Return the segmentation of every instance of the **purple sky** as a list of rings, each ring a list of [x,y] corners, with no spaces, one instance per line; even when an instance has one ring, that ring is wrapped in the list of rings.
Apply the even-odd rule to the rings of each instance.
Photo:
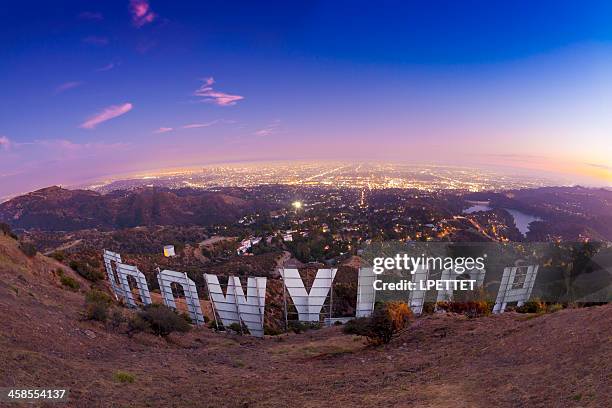
[[[455,2],[390,2],[382,6],[367,2],[265,2],[165,2],[131,1],[68,1],[15,3],[1,11],[4,23],[0,30],[3,46],[0,52],[0,197],[55,184],[72,184],[122,173],[232,161],[301,160],[305,159],[402,162],[514,167],[583,184],[612,186],[612,7],[609,2],[517,2],[502,5],[484,1],[460,5]]]

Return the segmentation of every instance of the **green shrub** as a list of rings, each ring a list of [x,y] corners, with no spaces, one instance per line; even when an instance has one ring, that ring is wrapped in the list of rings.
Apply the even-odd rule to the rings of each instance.
[[[343,332],[347,334],[355,334],[367,337],[368,341],[373,345],[377,345],[389,343],[394,336],[408,327],[413,317],[413,315],[407,304],[403,302],[389,302],[376,307],[370,317],[357,318],[350,321],[343,327]]]
[[[236,322],[234,322],[228,326],[229,329],[237,333],[241,333],[242,332],[242,328],[240,324]]]
[[[64,252],[60,251],[55,251],[49,255],[50,257],[58,261],[59,262],[63,262],[65,258],[65,256]]]
[[[265,325],[264,328],[264,334],[266,335],[275,336],[279,335],[283,333],[283,331],[278,328],[267,325]]]
[[[69,263],[70,268],[71,268],[84,278],[90,281],[95,282],[103,279],[104,275],[101,271],[96,269],[92,267],[87,263],[80,261],[74,261],[74,260]]]
[[[132,374],[128,372],[121,371],[117,371],[113,374],[113,378],[116,382],[125,383],[134,383],[135,379],[135,375]]]
[[[33,244],[25,242],[21,242],[19,245],[19,249],[28,257],[30,258],[34,257],[37,253],[37,249],[36,248]]]
[[[481,300],[477,301],[459,301],[439,302],[435,303],[438,309],[451,313],[462,314],[470,318],[473,318],[491,315],[493,304],[487,301]]]
[[[117,307],[113,308],[110,314],[108,323],[112,329],[116,329],[120,327],[122,323],[126,322],[125,321],[125,317],[121,309]]]
[[[288,329],[293,332],[297,334],[304,332],[305,332],[312,329],[313,330],[319,329],[321,327],[320,323],[316,322],[304,322],[293,320],[288,322]]]
[[[343,326],[343,333],[347,334],[351,334],[365,336],[369,334],[371,319],[367,317],[359,317],[361,318],[356,318],[349,321]]]
[[[139,314],[135,314],[127,320],[128,332],[129,337],[134,333],[141,332],[145,332],[150,330],[150,326],[148,322],[143,319]]]
[[[9,224],[4,223],[0,223],[0,232],[1,232],[5,235],[9,236],[15,240],[18,240],[18,237],[13,233],[11,228]]]
[[[191,328],[188,322],[172,309],[160,304],[151,304],[144,307],[145,308],[139,312],[140,317],[149,324],[152,331],[158,335],[165,336],[175,331],[182,332],[186,332]]]
[[[97,289],[90,289],[85,295],[85,300],[87,303],[91,303],[100,302],[109,305],[113,302],[113,300],[111,296],[105,292]]]
[[[103,322],[107,321],[109,310],[109,305],[102,302],[91,302],[86,305],[86,316],[88,320],[93,320]]]
[[[109,316],[109,312],[112,302],[112,298],[106,293],[100,290],[92,289],[85,294],[86,312],[86,319],[105,322]]]
[[[62,274],[60,277],[60,281],[63,286],[67,287],[73,291],[77,291],[80,287],[80,286],[79,282],[75,279],[69,276],[65,275]]]
[[[515,311],[519,313],[545,313],[547,308],[545,303],[537,299],[536,299],[525,302],[522,306],[515,307]]]
[[[559,303],[555,303],[547,306],[547,312],[549,313],[553,313],[558,311],[564,309],[564,305],[563,305]]]

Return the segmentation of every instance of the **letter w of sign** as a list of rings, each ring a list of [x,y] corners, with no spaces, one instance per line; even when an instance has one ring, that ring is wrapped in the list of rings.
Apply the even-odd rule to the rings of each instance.
[[[264,332],[263,328],[265,308],[265,298],[267,278],[263,277],[248,278],[247,285],[247,292],[245,296],[239,277],[229,276],[225,296],[217,276],[210,274],[204,274],[204,276],[214,310],[219,317],[223,325],[227,327],[234,323],[241,325],[243,322],[252,336],[263,337]]]

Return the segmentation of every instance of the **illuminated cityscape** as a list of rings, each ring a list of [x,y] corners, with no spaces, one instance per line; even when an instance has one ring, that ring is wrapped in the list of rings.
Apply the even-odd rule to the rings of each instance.
[[[369,163],[363,164],[316,162],[293,162],[283,163],[228,164],[188,169],[178,169],[125,177],[82,186],[102,193],[122,189],[131,189],[148,186],[153,187],[210,189],[217,187],[251,187],[263,185],[275,185],[323,187],[376,190],[377,189],[416,189],[426,191],[454,190],[474,192],[483,191],[498,191],[510,189],[533,188],[559,184],[542,177],[504,174],[498,171],[459,167]]]

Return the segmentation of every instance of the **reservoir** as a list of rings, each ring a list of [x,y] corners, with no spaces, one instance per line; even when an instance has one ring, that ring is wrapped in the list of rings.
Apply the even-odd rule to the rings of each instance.
[[[529,226],[532,222],[537,221],[541,221],[541,218],[527,214],[517,210],[509,209],[505,209],[508,213],[512,215],[514,221],[517,228],[521,234],[525,235],[529,230]],[[488,211],[492,210],[492,208],[489,201],[467,201],[473,205],[463,211],[466,214],[470,214],[475,212],[484,211]]]

